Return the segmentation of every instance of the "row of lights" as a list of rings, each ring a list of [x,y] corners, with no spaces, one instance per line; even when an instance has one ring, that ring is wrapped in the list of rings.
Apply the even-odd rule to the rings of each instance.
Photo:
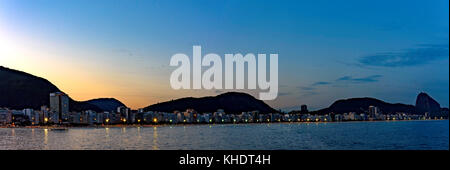
[[[158,123],[158,119],[157,118],[153,118],[153,122],[156,123]],[[109,118],[104,120],[106,121],[104,122],[109,123],[110,119]],[[124,118],[121,119],[125,124],[126,120],[125,118]],[[309,122],[312,120],[309,118],[307,118],[306,121]],[[44,121],[47,122],[48,122],[48,118],[44,118]],[[137,119],[137,122],[140,123],[141,121],[141,119]],[[320,119],[318,118],[316,118],[315,121],[320,121]],[[329,120],[326,117],[324,120],[325,122]],[[174,121],[171,119],[168,121],[171,123]],[[185,123],[188,121],[185,119],[182,121]],[[277,119],[276,121],[281,122],[281,119]],[[233,120],[234,123],[238,120],[234,119]],[[391,119],[393,120],[397,120],[396,119],[395,117]],[[209,119],[210,124],[212,121],[212,119]],[[225,120],[223,119],[220,120],[223,122],[225,122]],[[246,122],[248,122],[248,119],[243,120]],[[267,122],[270,122],[270,119],[267,119]],[[287,120],[290,122],[293,120],[289,119]],[[197,118],[197,122],[200,122],[199,118],[198,120]],[[387,120],[391,120],[390,118],[387,118]],[[299,119],[297,119],[297,121],[302,121]],[[258,122],[259,122],[259,120],[255,120]],[[437,119],[436,116],[435,119]],[[441,119],[443,119],[442,116]],[[411,118],[408,119],[411,120]],[[146,121],[146,119],[143,120]]]

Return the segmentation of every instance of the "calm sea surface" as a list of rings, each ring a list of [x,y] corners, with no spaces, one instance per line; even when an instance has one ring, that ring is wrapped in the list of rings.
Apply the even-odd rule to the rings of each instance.
[[[449,150],[449,120],[432,120],[430,121],[401,121],[379,122],[354,122],[332,123],[274,123],[270,124],[202,125],[143,127],[80,128],[71,128],[67,131],[55,131],[38,128],[0,128],[0,149],[57,149],[112,149],[117,150],[121,149],[170,150],[185,150],[198,149],[202,150],[215,149],[221,150],[225,149],[250,150],[372,150],[380,149],[385,150]]]

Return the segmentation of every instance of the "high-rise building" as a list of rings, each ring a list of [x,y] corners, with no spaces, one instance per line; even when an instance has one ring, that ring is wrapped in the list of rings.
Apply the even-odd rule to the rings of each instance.
[[[58,118],[60,123],[64,120],[64,121],[68,119],[67,118],[69,113],[69,97],[64,93],[60,92],[56,92],[54,93],[50,93],[50,111],[55,113],[58,114]]]
[[[378,112],[380,112],[378,107],[374,106],[369,106],[369,113],[370,117],[374,118],[375,117],[379,114],[381,114]]]
[[[307,105],[301,105],[301,111],[300,109],[301,114],[307,114],[309,112],[307,108]]]
[[[121,120],[124,123],[130,123],[130,121],[131,109],[124,106],[119,106],[117,109],[117,113],[120,114]]]

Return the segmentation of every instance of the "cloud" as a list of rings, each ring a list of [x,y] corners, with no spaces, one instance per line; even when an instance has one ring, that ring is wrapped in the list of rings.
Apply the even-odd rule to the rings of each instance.
[[[330,83],[332,82],[318,81],[320,82],[316,82],[311,85],[313,86],[326,85],[332,84]]]
[[[381,75],[371,75],[369,76],[364,77],[360,77],[344,76],[339,78],[333,81],[319,81],[312,84],[308,86],[298,86],[298,88],[300,88],[302,92],[301,97],[304,97],[311,96],[319,94],[320,93],[316,92],[317,86],[332,86],[336,87],[343,84],[343,83],[348,84],[354,84],[367,83],[378,82],[381,77],[384,77]]]
[[[432,61],[448,58],[449,56],[449,52],[448,45],[442,44],[421,44],[416,48],[408,49],[401,52],[394,52],[380,53],[372,55],[364,56],[358,59],[358,63],[364,66],[392,67],[417,66],[426,64]]]
[[[354,78],[351,76],[345,76],[337,79],[336,81],[339,82],[357,83],[363,83],[376,82],[380,80],[378,79],[382,77],[382,75],[372,75],[370,76],[358,78]]]
[[[345,81],[350,80],[353,78],[350,76],[345,76],[340,78],[339,78],[335,81]]]

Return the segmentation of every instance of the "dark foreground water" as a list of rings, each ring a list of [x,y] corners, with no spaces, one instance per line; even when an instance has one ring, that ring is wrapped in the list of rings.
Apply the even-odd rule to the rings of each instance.
[[[203,150],[212,149],[225,150],[223,149],[252,150],[373,150],[379,149],[384,150],[449,150],[449,120],[433,120],[431,121],[406,121],[323,123],[252,124],[224,125],[206,125],[139,127],[91,128],[71,128],[67,131],[55,131],[43,129],[19,128],[0,128],[0,149],[111,149],[146,149],[176,150],[181,149],[185,150],[198,149]]]

